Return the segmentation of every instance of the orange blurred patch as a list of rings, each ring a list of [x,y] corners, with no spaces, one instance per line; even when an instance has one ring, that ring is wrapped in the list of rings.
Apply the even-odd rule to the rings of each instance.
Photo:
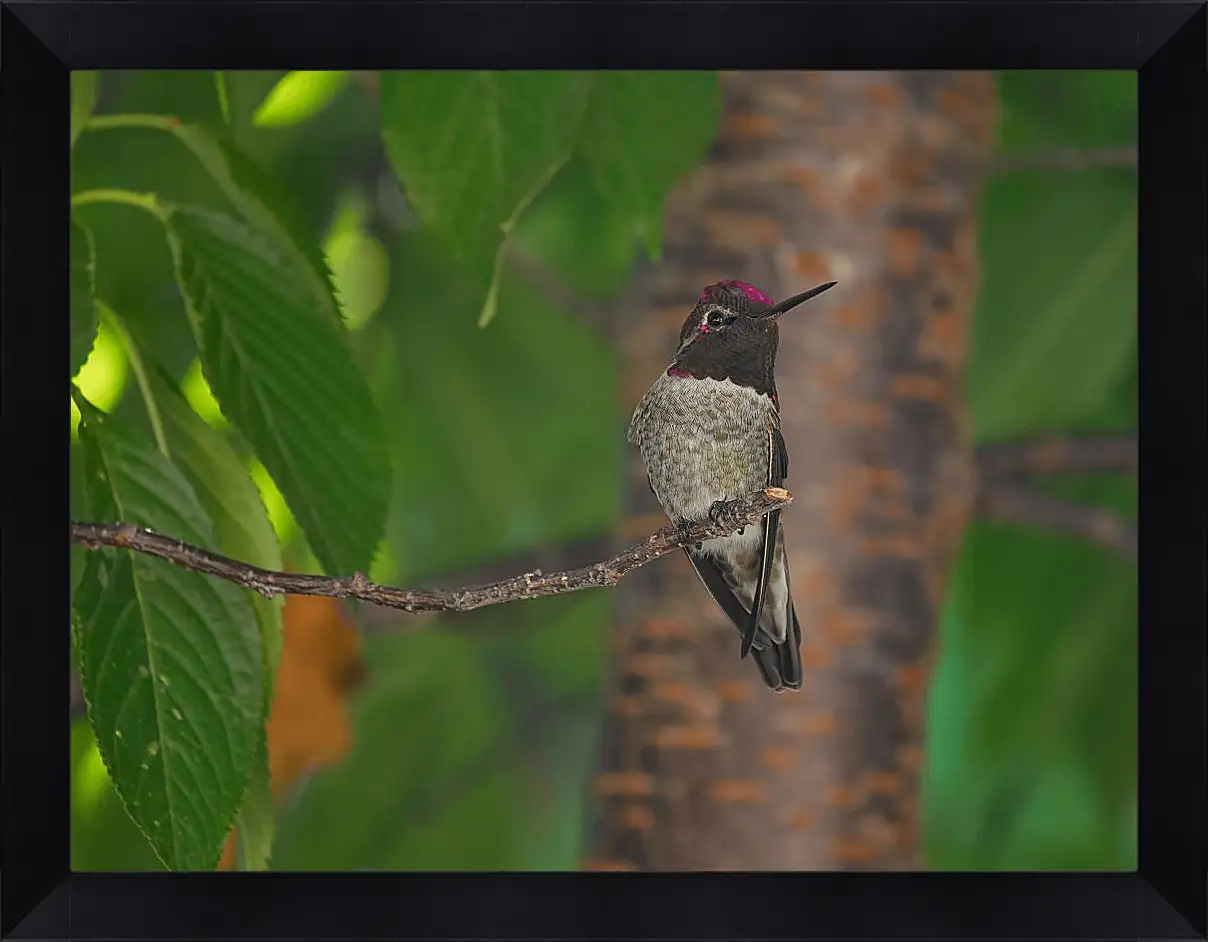
[[[617,860],[597,860],[586,862],[583,867],[584,870],[599,871],[623,871],[630,872],[639,869],[633,864],[625,861]]]
[[[661,513],[625,518],[619,527],[619,531],[622,538],[628,540],[635,540],[649,536],[670,524],[668,518]]]
[[[278,803],[304,775],[315,769],[337,763],[349,751],[351,735],[348,698],[363,676],[360,636],[335,599],[305,596],[287,596],[283,611],[283,651],[276,679],[275,696],[267,726],[271,787],[274,801]],[[225,843],[220,869],[231,869],[235,863],[236,834],[233,830]]]
[[[716,726],[705,725],[695,726],[667,726],[656,730],[652,738],[654,746],[665,749],[677,748],[693,750],[698,749],[706,750],[718,747],[721,741],[720,732]]]
[[[783,233],[777,221],[770,217],[744,213],[711,212],[703,217],[704,224],[725,244],[735,236],[750,240],[756,244],[769,246],[778,244],[784,241]]]
[[[916,693],[925,687],[927,680],[927,671],[924,667],[917,665],[903,665],[894,669],[891,682],[900,693]]]
[[[830,527],[837,534],[846,535],[853,529],[857,516],[866,503],[868,495],[868,483],[865,475],[852,473],[842,478],[835,486],[829,516]]]
[[[335,599],[295,596],[287,598],[284,613],[284,645],[273,707],[267,724],[274,797],[279,798],[305,773],[314,767],[333,764],[345,755],[351,742],[347,699],[361,668],[359,635]]]
[[[901,107],[905,101],[905,94],[898,85],[887,82],[879,82],[868,86],[867,95],[870,102],[880,107]]]
[[[939,112],[952,118],[961,123],[980,123],[981,115],[984,109],[982,101],[977,97],[955,88],[945,88],[940,90],[937,96],[937,103]]]
[[[831,571],[822,566],[814,565],[809,567],[801,577],[794,575],[795,586],[799,581],[801,598],[816,603],[833,598],[836,587],[836,581]]]
[[[721,780],[710,784],[709,793],[714,799],[725,803],[746,804],[761,803],[765,801],[765,789],[762,782],[751,780]]]
[[[815,366],[815,375],[820,386],[840,393],[847,388],[858,372],[858,368],[853,357],[840,355]],[[851,318],[846,315],[851,311],[851,307],[846,307],[836,313],[836,318],[841,322],[840,326],[848,328],[854,326]]]
[[[807,670],[819,670],[828,666],[832,659],[832,652],[819,644],[806,642],[802,649],[802,665]]]
[[[912,194],[917,208],[927,212],[936,213],[952,212],[954,199],[944,187],[938,185],[921,187]]]
[[[866,863],[876,859],[881,855],[881,849],[872,841],[860,839],[837,840],[832,847],[832,854],[838,861],[848,863]]]
[[[741,681],[730,680],[721,682],[717,686],[717,694],[724,702],[733,703],[749,700],[751,691],[749,685]]]
[[[888,412],[885,406],[878,402],[863,402],[839,399],[831,402],[827,409],[829,421],[836,425],[869,430],[885,429],[888,423]]]
[[[759,764],[766,768],[777,771],[784,771],[792,767],[796,760],[798,754],[790,749],[782,747],[778,748],[767,748],[762,751],[759,758]]]
[[[679,618],[657,616],[649,619],[642,623],[639,630],[645,637],[665,639],[688,638],[693,634],[692,629],[688,622]]]
[[[848,785],[844,784],[840,784],[831,789],[830,793],[826,796],[826,804],[834,807],[847,808],[855,808],[859,803],[859,796],[855,789]]]
[[[891,391],[894,396],[901,398],[910,398],[939,403],[946,401],[950,388],[949,384],[933,377],[921,375],[895,376],[891,386]]]
[[[856,642],[867,628],[867,617],[857,610],[849,607],[830,607],[824,613],[818,622],[819,630],[827,640],[840,647],[850,646]]]
[[[958,363],[965,348],[967,333],[966,320],[951,309],[938,309],[927,318],[918,341],[918,352],[921,357],[947,363]]]
[[[857,303],[837,305],[833,310],[833,317],[837,325],[842,329],[855,332],[862,332],[868,330],[872,325],[874,311],[870,305]]]
[[[867,467],[865,471],[869,485],[873,489],[899,493],[904,489],[904,479],[902,473],[899,469],[887,467]]]
[[[877,794],[890,795],[899,792],[903,786],[904,780],[900,774],[894,772],[878,771],[870,774],[868,778],[868,790]]]
[[[873,557],[894,557],[912,559],[922,558],[923,548],[920,540],[912,536],[887,536],[876,538],[867,538],[860,543],[859,552],[862,556]]]
[[[787,164],[780,170],[780,178],[785,182],[799,186],[806,190],[807,194],[816,188],[821,180],[819,173],[812,168],[803,164]]]
[[[641,830],[651,829],[654,825],[654,815],[650,808],[643,805],[631,804],[618,809],[616,819],[621,826]]]
[[[654,781],[652,776],[641,773],[604,773],[595,777],[593,784],[596,792],[601,795],[610,796],[642,797],[651,795],[654,791]]]
[[[866,215],[883,203],[887,198],[887,189],[883,177],[878,173],[867,170],[860,170],[850,184],[848,195],[848,208],[857,215]]]
[[[648,679],[664,677],[671,673],[674,659],[672,655],[661,653],[636,653],[629,658],[626,664],[626,671],[635,676]]]
[[[808,280],[820,282],[831,280],[832,276],[832,267],[827,258],[823,253],[811,251],[803,251],[795,254],[794,265],[795,272]]]
[[[641,699],[633,695],[620,695],[615,698],[612,703],[612,710],[616,715],[628,718],[633,718],[642,715],[645,711],[645,707]]]
[[[894,156],[887,166],[887,176],[890,181],[898,185],[912,189],[927,184],[930,166],[927,159],[921,155],[900,153]]]
[[[766,115],[736,112],[727,116],[725,120],[725,133],[741,138],[752,139],[767,139],[775,137],[777,133],[777,125],[775,119]]]
[[[897,226],[888,232],[888,256],[890,269],[900,275],[912,275],[917,271],[921,258],[924,242],[922,235],[915,230]]]
[[[220,859],[219,870],[232,870],[235,866],[237,858],[237,831],[233,829],[227,836],[223,846],[223,851]]]
[[[708,693],[697,686],[689,683],[670,681],[665,681],[654,684],[651,694],[654,699],[683,706],[690,712],[698,714],[708,714],[714,712],[714,703]]]
[[[836,724],[834,714],[828,711],[813,711],[802,716],[800,723],[802,731],[809,735],[821,735],[833,733],[836,728]]]
[[[890,499],[882,502],[879,506],[877,512],[883,519],[904,522],[914,520],[914,516],[908,509],[904,503],[900,501]]]
[[[920,748],[916,746],[906,746],[899,749],[896,757],[901,767],[907,772],[912,772],[918,769],[922,763],[922,752]]]

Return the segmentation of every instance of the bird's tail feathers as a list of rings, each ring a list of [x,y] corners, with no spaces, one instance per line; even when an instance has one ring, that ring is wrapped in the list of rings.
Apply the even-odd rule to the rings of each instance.
[[[756,646],[752,650],[752,654],[767,686],[777,692],[802,689],[803,674],[800,650],[801,640],[801,631],[795,610],[790,603],[791,629],[786,640],[778,644],[765,637],[760,639],[768,646],[761,648]]]

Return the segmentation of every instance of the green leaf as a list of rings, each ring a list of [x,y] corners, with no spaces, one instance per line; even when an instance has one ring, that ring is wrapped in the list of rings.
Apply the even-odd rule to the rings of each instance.
[[[200,124],[220,133],[224,125],[220,99],[216,96],[213,71],[200,69],[165,69],[161,70],[123,70],[113,76],[114,91],[112,107],[106,109],[108,114],[152,112],[163,116],[172,115],[184,122]]]
[[[472,613],[447,632],[367,639],[364,655],[373,682],[353,701],[353,751],[338,765],[317,774],[283,816],[275,866],[281,869],[497,870],[568,869],[575,867],[587,794],[584,783],[596,759],[595,732],[611,604],[607,592],[538,600]]]
[[[1006,71],[997,73],[1000,105],[999,137],[1002,149],[1009,152],[1124,146],[1136,145],[1138,130],[1138,76],[1136,71],[1085,70],[1042,70],[1038,71]]]
[[[316,115],[331,103],[341,90],[347,85],[349,74],[345,71],[291,71],[284,76],[270,91],[253,115],[252,124],[261,127],[286,127],[300,123]]]
[[[379,372],[374,384],[380,401],[393,403],[392,434],[397,481],[391,509],[390,542],[404,580],[421,581],[459,567],[540,544],[599,532],[615,523],[625,425],[615,406],[615,354],[591,330],[512,276],[505,277],[500,294],[500,315],[490,333],[476,329],[473,319],[479,301],[446,253],[429,237],[417,231],[400,241],[393,261],[392,296],[376,322],[392,331],[379,342]],[[458,493],[458,501],[438,505],[425,495],[445,491]],[[556,502],[548,499],[551,487],[562,495]],[[423,294],[408,286],[426,284]],[[569,475],[576,487],[564,487]]]
[[[364,654],[375,678],[354,701],[352,751],[337,765],[318,774],[308,783],[300,803],[281,814],[275,869],[357,869],[405,866],[421,870],[430,861],[425,857],[407,859],[406,848],[427,819],[455,810],[463,791],[508,759],[507,752],[497,748],[507,731],[507,715],[475,639],[448,633],[430,632],[411,636],[371,639]],[[471,841],[447,850],[465,859],[474,854],[481,841]]]
[[[615,296],[626,284],[633,266],[635,250],[635,236],[632,218],[621,212],[604,197],[592,176],[583,157],[579,155],[573,158],[537,198],[519,221],[514,233],[514,248],[532,257],[580,294],[603,298]]]
[[[199,126],[171,123],[167,128],[191,150],[240,214],[273,241],[276,250],[299,267],[298,275],[308,287],[313,306],[339,321],[340,309],[335,297],[331,272],[318,241],[309,230],[294,201],[279,183],[228,140],[213,137]]]
[[[1132,171],[1106,169],[1068,174],[1015,174],[992,181],[984,193],[981,229],[982,285],[974,320],[969,367],[969,397],[977,438],[982,441],[1103,426],[1102,418],[1136,361],[1136,182]]]
[[[70,139],[73,148],[84,126],[94,109],[97,97],[97,72],[84,70],[71,71],[70,78],[71,92]]]
[[[347,574],[368,569],[383,531],[392,474],[377,409],[364,378],[353,361],[344,332],[316,310],[304,279],[269,239],[236,219],[202,210],[180,210],[169,219],[168,228],[179,281],[199,343],[204,374],[225,415],[244,434],[286,498],[320,564],[330,573]]]
[[[261,871],[269,869],[275,832],[275,810],[271,788],[266,728],[262,727],[258,736],[255,757],[250,784],[244,801],[237,816],[239,869],[249,871]]]
[[[333,281],[343,311],[345,322],[350,331],[360,330],[380,309],[385,300],[389,282],[389,254],[381,241],[367,231],[366,220],[368,209],[360,199],[345,197],[321,245],[332,271]]]
[[[143,871],[164,872],[164,866],[149,843],[125,810],[106,769],[87,718],[81,718],[71,724],[71,818],[70,823],[71,869],[76,872],[97,871]]]
[[[630,218],[633,231],[642,239],[651,258],[658,259],[661,249],[662,214],[667,194],[677,180],[700,164],[717,133],[720,114],[720,95],[717,75],[713,72],[598,72],[583,129],[582,152],[606,200]]]
[[[508,227],[569,158],[574,147],[591,82],[590,72],[438,72],[399,71],[382,73],[380,107],[383,137],[391,164],[418,218],[448,244],[465,264],[486,279]]]
[[[1079,865],[1108,869],[1123,865],[1116,822],[1136,812],[1136,567],[1078,539],[981,521],[972,526],[951,577],[944,617],[942,653],[931,695],[924,794],[929,866],[977,870],[1024,866],[1049,869],[1080,859]],[[1137,483],[1121,476],[1101,475],[1041,487],[1057,495],[1133,517]],[[1098,811],[1099,832],[1093,839],[1081,837],[1082,850],[1071,846],[1063,809],[1071,779],[1084,781],[1082,802]],[[1035,815],[1050,815],[1042,826]]]
[[[231,120],[229,99],[225,72],[217,69],[214,73],[215,88],[224,125],[229,125]]]
[[[70,373],[73,378],[79,372],[91,353],[98,332],[98,314],[95,295],[95,251],[93,238],[90,231],[73,219],[72,223],[70,245]]]
[[[1083,765],[1065,756],[1052,763],[1024,791],[1009,838],[1001,849],[998,869],[1031,871],[1115,869],[1128,864],[1115,858],[1114,829],[1103,824],[1117,820],[1104,806],[1097,793],[1096,784]]]
[[[127,811],[169,869],[214,869],[248,784],[263,707],[261,640],[247,591],[131,550],[92,552],[73,598],[73,626],[88,712],[102,757]],[[147,442],[135,436],[76,395],[83,418],[80,434],[89,511],[94,520],[132,522],[200,546],[214,546],[213,529],[186,478]]]
[[[277,539],[261,496],[248,470],[226,437],[206,423],[191,407],[182,393],[173,386],[161,367],[149,371],[150,390],[156,401],[173,462],[184,474],[213,527],[218,552],[260,568],[278,571],[282,569],[282,559]],[[261,630],[265,718],[272,699],[274,681],[282,650],[282,597],[267,598],[254,593],[248,593]]]
[[[331,272],[314,231],[285,187],[244,153],[224,134],[217,136],[199,125],[187,124],[168,114],[115,114],[96,119],[92,126],[98,130],[154,130],[186,147],[205,173],[195,175],[186,167],[172,167],[171,184],[164,180],[156,190],[166,203],[219,206],[226,211],[227,204],[274,243],[275,249],[298,267],[297,276],[310,291],[313,305],[339,323],[340,309],[335,297]],[[175,155],[145,145],[133,148],[128,138],[119,135],[116,146],[131,147],[131,158],[150,166],[139,166],[144,175],[162,171],[164,163],[175,162]],[[95,176],[88,171],[73,183],[77,189]],[[205,185],[179,186],[181,176],[186,183]],[[120,300],[114,300],[124,310],[128,305]],[[97,169],[85,161],[86,171]],[[110,175],[119,168],[108,168]],[[107,179],[104,187],[113,186]]]
[[[161,368],[150,374],[150,386],[158,405],[174,463],[183,471],[214,526],[217,549],[224,554],[262,569],[282,570],[281,554],[268,514],[254,481],[225,436],[209,426],[173,386]],[[265,733],[283,641],[282,598],[248,593],[255,612],[261,640],[263,707],[250,786],[235,823],[239,833],[241,867],[251,870],[267,869],[274,833],[274,818]]]
[[[525,823],[518,813],[523,807],[528,794],[527,783],[516,768],[505,760],[477,774],[468,775],[447,797],[452,801],[439,801],[419,815],[404,839],[390,847],[384,847],[374,862],[374,869],[397,871],[522,870],[513,861],[517,847],[522,846],[522,829]]]
[[[612,593],[585,593],[579,598],[566,596],[516,603],[510,607],[518,610],[507,615],[507,621],[528,626],[521,636],[509,642],[509,651],[540,679],[540,686],[551,695],[561,699],[570,699],[595,692],[601,683],[608,660],[608,628],[612,619],[614,598]]]

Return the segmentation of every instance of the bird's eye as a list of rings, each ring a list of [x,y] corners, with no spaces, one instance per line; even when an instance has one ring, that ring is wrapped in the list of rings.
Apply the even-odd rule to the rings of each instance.
[[[710,314],[708,318],[708,324],[713,327],[720,327],[727,324],[732,320],[720,312],[715,311]]]

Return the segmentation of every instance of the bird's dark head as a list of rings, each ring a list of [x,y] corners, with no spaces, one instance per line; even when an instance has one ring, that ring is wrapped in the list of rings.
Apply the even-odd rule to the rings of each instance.
[[[774,369],[778,338],[778,319],[787,311],[829,289],[835,282],[827,283],[778,303],[750,284],[735,279],[707,286],[681,328],[677,357],[667,373],[698,378],[729,379],[737,384],[750,387],[763,394],[774,395]]]

